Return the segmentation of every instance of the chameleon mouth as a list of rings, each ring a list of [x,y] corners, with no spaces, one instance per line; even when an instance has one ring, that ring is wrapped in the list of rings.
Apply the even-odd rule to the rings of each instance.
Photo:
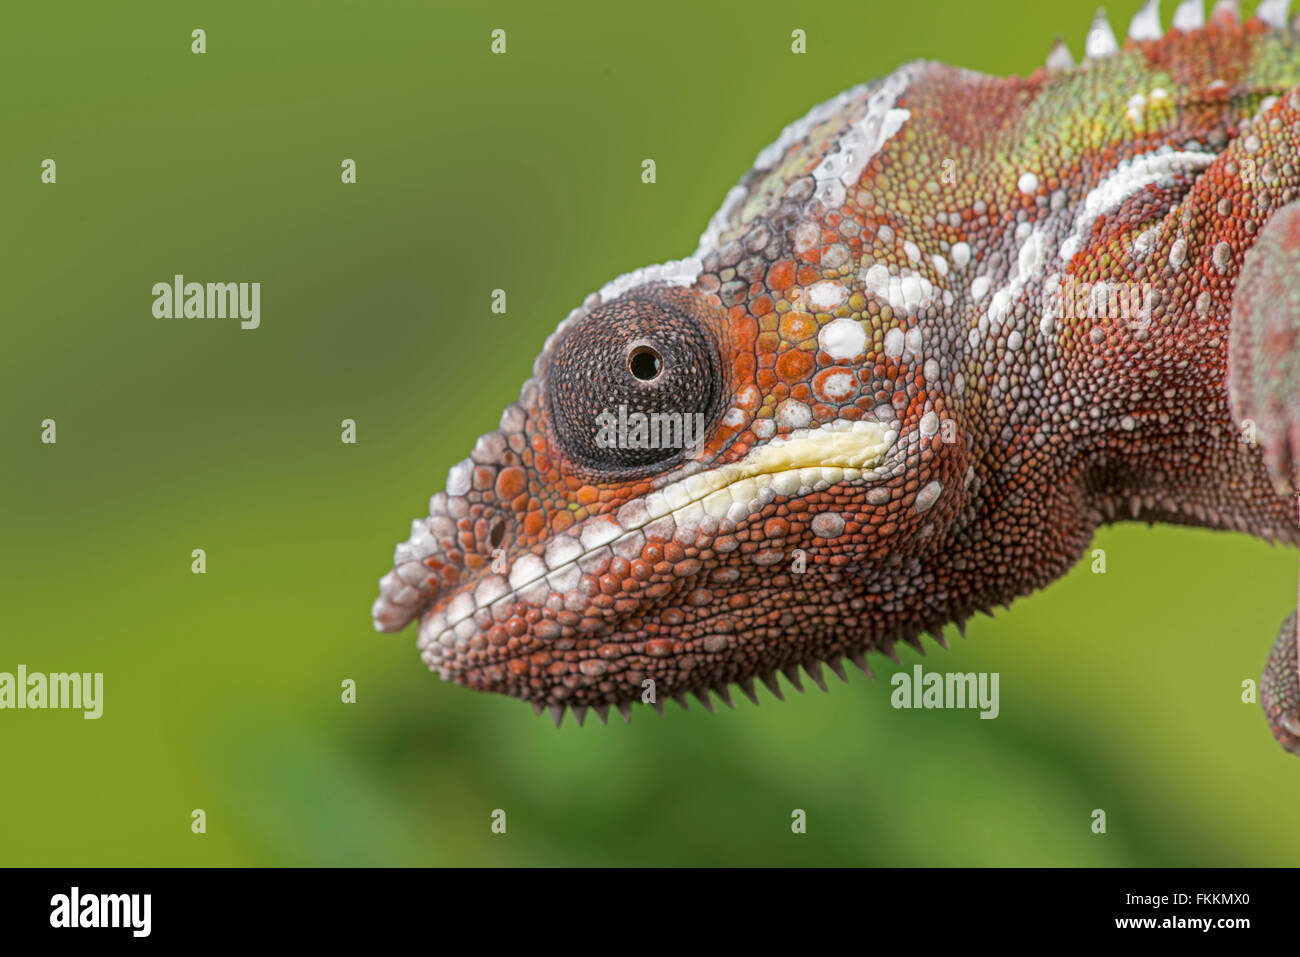
[[[839,419],[815,429],[797,430],[751,451],[739,461],[691,474],[624,505],[615,515],[601,515],[587,521],[577,535],[566,533],[551,538],[542,554],[525,554],[515,561],[506,575],[491,575],[426,613],[420,623],[418,646],[427,665],[449,679],[456,670],[451,661],[481,631],[513,615],[517,602],[544,608],[557,599],[569,611],[587,601],[581,587],[584,576],[600,576],[613,558],[638,559],[648,542],[694,541],[699,533],[710,535],[728,531],[780,495],[794,496],[820,491],[844,481],[874,481],[885,477],[884,459],[899,437],[896,426],[875,421]]]

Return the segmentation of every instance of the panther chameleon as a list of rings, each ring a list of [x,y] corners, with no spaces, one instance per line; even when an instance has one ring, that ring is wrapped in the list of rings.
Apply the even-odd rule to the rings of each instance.
[[[422,660],[445,680],[526,699],[560,720],[646,701],[729,698],[731,683],[753,698],[757,678],[779,696],[778,671],[800,688],[800,667],[823,688],[822,663],[843,677],[842,658],[871,673],[864,656],[931,635],[1058,579],[1084,554],[1100,524],[1131,519],[1233,530],[1300,545],[1295,498],[1300,428],[1300,58],[1286,0],[1266,0],[1244,21],[1235,2],[1217,2],[1207,22],[1199,0],[1180,3],[1166,32],[1154,0],[1139,10],[1122,45],[1100,11],[1077,64],[1062,41],[1028,78],[999,78],[923,60],[840,94],[785,128],[726,197],[691,256],[623,274],[583,301],[549,338],[518,398],[449,476],[397,550],[372,611],[377,630],[395,632],[416,619]],[[1295,613],[1283,622],[1265,669],[1259,695],[1275,738],[1300,754]],[[671,442],[683,416],[704,424],[698,442]],[[612,435],[603,425],[616,410],[633,425]]]

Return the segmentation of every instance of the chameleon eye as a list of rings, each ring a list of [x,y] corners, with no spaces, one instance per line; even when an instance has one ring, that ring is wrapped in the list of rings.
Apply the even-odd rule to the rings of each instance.
[[[573,464],[594,471],[621,473],[662,465],[683,456],[684,449],[697,445],[721,408],[724,381],[721,352],[714,335],[683,307],[657,295],[654,289],[641,289],[597,308],[575,323],[556,344],[547,379],[549,414],[553,441]]]
[[[639,380],[645,382],[653,381],[662,371],[662,356],[653,346],[643,343],[635,344],[629,352],[628,361],[628,367],[633,376]]]

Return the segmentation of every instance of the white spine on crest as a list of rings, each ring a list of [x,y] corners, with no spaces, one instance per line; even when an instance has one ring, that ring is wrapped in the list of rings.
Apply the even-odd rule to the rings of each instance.
[[[1128,36],[1135,41],[1154,40],[1160,39],[1163,34],[1160,22],[1159,9],[1159,0],[1148,0],[1133,18],[1130,25]]]
[[[1262,0],[1255,12],[1256,17],[1271,27],[1280,29],[1286,26],[1289,10],[1290,0]]]
[[[1185,0],[1176,8],[1171,25],[1176,29],[1186,32],[1198,30],[1205,26],[1205,22],[1203,0]]]
[[[1088,59],[1099,59],[1111,56],[1118,52],[1119,47],[1112,29],[1103,11],[1099,10],[1088,32],[1085,44],[1085,54]]]

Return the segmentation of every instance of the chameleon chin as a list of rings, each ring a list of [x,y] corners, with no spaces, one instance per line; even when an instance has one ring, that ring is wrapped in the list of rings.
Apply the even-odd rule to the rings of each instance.
[[[395,632],[416,620],[422,659],[446,680],[525,699],[561,718],[668,697],[729,700],[733,683],[753,699],[756,678],[778,695],[777,671],[799,687],[801,667],[820,686],[823,663],[842,677],[841,658],[867,671],[867,658],[944,629],[1051,583],[1080,559],[1099,525],[1124,519],[1189,524],[1300,544],[1295,495],[1300,426],[1300,55],[1285,3],[1267,0],[1243,23],[1234,2],[1219,2],[1207,23],[1199,0],[1189,0],[1164,30],[1154,1],[1141,8],[1122,43],[1101,14],[1090,26],[1080,64],[1061,43],[1029,78],[1000,78],[918,61],[830,99],[784,129],[730,192],[688,257],[619,276],[572,311],[547,342],[517,400],[449,476],[397,551],[372,612],[377,630]],[[1260,697],[1274,736],[1300,754],[1295,614],[1283,621],[1264,671]],[[599,442],[600,419],[622,408],[703,422],[703,440],[689,444]],[[1087,302],[1062,310],[1063,290],[1087,286]],[[1119,308],[1111,288],[1141,289]]]

